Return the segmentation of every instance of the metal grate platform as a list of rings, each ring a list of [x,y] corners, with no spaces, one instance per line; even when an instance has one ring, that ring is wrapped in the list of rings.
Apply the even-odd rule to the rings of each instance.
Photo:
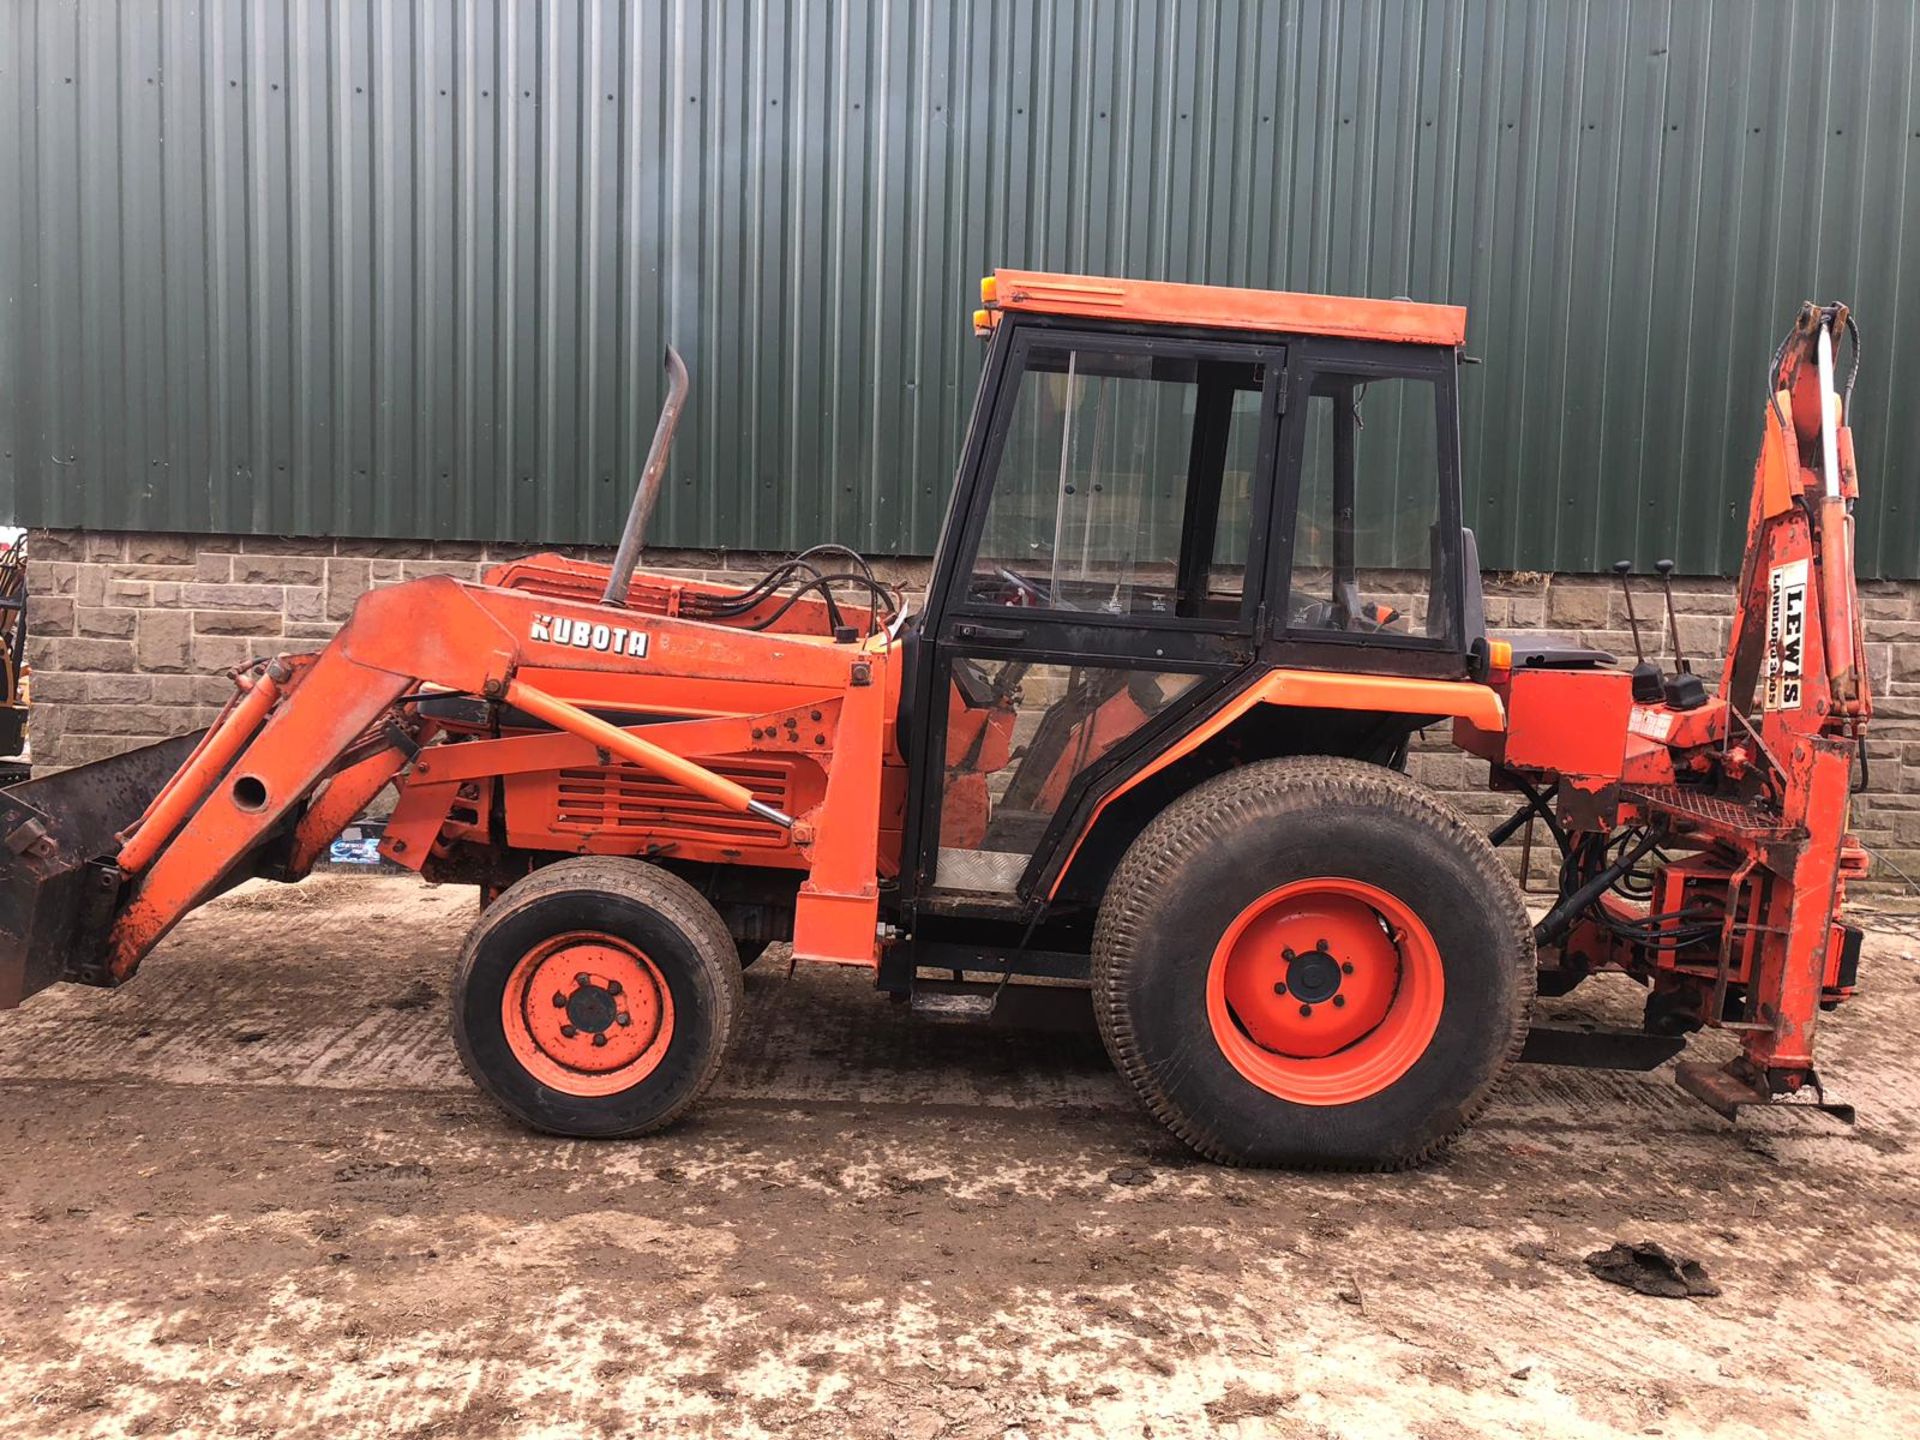
[[[1689,788],[1675,785],[1655,785],[1622,790],[1622,800],[1643,808],[1663,811],[1680,818],[1692,820],[1709,828],[1744,839],[1765,841],[1787,837],[1791,832],[1774,813],[1705,794]]]

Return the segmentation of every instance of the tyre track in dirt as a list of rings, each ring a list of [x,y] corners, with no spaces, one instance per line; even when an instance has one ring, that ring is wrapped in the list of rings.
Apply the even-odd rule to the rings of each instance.
[[[1197,1164],[1137,1110],[1090,1037],[993,1034],[928,1027],[843,970],[751,970],[744,1033],[715,1093],[674,1131],[641,1143],[589,1144],[532,1136],[500,1118],[461,1078],[445,1035],[445,987],[472,893],[344,877],[289,891],[249,887],[188,920],[132,986],[110,994],[61,988],[0,1019],[0,1433],[584,1434],[1058,1435],[1157,1434],[1401,1435],[1891,1433],[1920,1429],[1920,1227],[1912,1133],[1913,942],[1901,922],[1869,940],[1865,996],[1831,1022],[1827,1070],[1863,1110],[1854,1132],[1820,1116],[1768,1113],[1730,1128],[1673,1088],[1670,1077],[1521,1068],[1453,1156],[1412,1175],[1336,1177],[1240,1172]],[[1649,1238],[1704,1259],[1725,1293],[1713,1301],[1657,1302],[1593,1281],[1580,1257],[1618,1238]],[[1554,1006],[1568,1017],[1630,1017],[1633,994],[1599,987]]]

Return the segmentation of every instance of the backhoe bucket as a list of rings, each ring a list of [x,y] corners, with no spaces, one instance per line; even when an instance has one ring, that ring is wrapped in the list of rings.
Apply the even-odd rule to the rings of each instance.
[[[102,954],[124,883],[114,857],[120,848],[116,835],[134,823],[195,748],[201,735],[197,732],[0,790],[0,1009],[16,1007],[28,996],[62,979],[107,983]]]

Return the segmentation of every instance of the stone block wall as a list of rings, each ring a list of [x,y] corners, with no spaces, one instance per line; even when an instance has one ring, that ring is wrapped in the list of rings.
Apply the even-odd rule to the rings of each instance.
[[[475,579],[486,566],[542,548],[523,545],[55,531],[34,533],[29,554],[29,647],[34,703],[31,731],[36,771],[79,764],[207,724],[232,690],[224,671],[274,653],[319,648],[369,588],[434,573]],[[1920,879],[1920,582],[1869,582],[1862,585],[1876,700],[1871,791],[1856,805],[1855,832],[1877,855]],[[1489,628],[1499,631],[1546,631],[1628,656],[1633,648],[1618,583],[1603,577],[1488,574],[1485,579]],[[1712,674],[1726,650],[1734,603],[1731,582],[1712,578],[1675,578],[1681,647]],[[1438,726],[1415,753],[1413,771],[1475,816],[1490,820],[1511,807],[1487,791],[1485,764],[1452,750]],[[761,573],[771,556],[656,550],[647,554],[648,569],[736,579]],[[1659,591],[1640,579],[1634,599],[1644,645],[1664,656],[1669,649]],[[884,578],[918,590],[926,581],[926,561],[886,561],[879,565]],[[573,548],[564,553],[606,559],[607,551]],[[1885,864],[1878,879],[1903,883]]]
[[[37,530],[29,547],[29,654],[33,691],[31,734],[36,772],[80,764],[207,724],[233,690],[226,671],[281,652],[304,652],[322,647],[369,588],[439,573],[475,580],[490,563],[528,553],[533,547],[454,542],[370,541]],[[722,566],[719,558],[674,554],[673,565],[694,574]],[[600,552],[575,549],[566,553],[606,557]]]

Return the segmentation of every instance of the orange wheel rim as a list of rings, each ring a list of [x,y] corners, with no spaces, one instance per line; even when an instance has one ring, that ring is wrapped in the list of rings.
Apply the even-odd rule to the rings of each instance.
[[[502,1003],[502,1024],[511,1052],[528,1073],[547,1087],[577,1096],[603,1096],[625,1090],[651,1074],[663,1060],[671,1041],[674,1019],[672,997],[663,975],[644,953],[614,935],[576,931],[548,939],[527,952],[509,975]]]
[[[1301,1104],[1335,1105],[1364,1100],[1397,1082],[1427,1050],[1438,1024],[1445,993],[1439,951],[1428,928],[1402,901],[1376,886],[1346,878],[1323,877],[1289,883],[1253,901],[1232,921],[1216,948],[1207,977],[1207,1011],[1212,1032],[1226,1058],[1244,1078],[1275,1096]]]

